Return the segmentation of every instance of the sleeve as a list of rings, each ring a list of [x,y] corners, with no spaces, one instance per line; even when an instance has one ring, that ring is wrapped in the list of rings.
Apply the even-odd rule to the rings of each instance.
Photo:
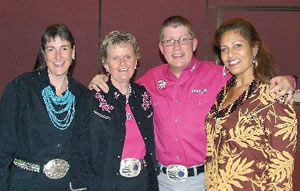
[[[265,123],[265,129],[268,134],[269,148],[267,151],[269,158],[269,166],[267,174],[267,190],[293,190],[292,185],[292,178],[294,167],[294,161],[296,149],[297,137],[297,121],[296,114],[292,106],[293,105],[284,105],[276,101],[271,109],[267,113]]]
[[[87,94],[84,94],[78,104],[79,104],[78,109],[77,107],[78,114],[76,118],[76,123],[77,123],[72,133],[71,151],[71,182],[72,188],[76,190],[77,189],[87,188],[88,186],[88,177],[90,174],[90,170],[88,163],[89,150],[88,145],[89,144],[88,139],[89,141],[88,134],[87,123],[89,116],[87,96]]]
[[[14,158],[16,152],[17,144],[18,146],[17,132],[18,114],[20,111],[18,108],[20,104],[17,95],[17,90],[13,84],[9,83],[6,88],[2,96],[0,103],[0,190],[6,191],[8,186],[7,182],[9,171],[9,166],[12,162]]]
[[[137,84],[142,85],[146,84],[147,80],[147,76],[150,76],[148,74],[150,73],[148,72],[147,72],[137,80],[136,81]]]

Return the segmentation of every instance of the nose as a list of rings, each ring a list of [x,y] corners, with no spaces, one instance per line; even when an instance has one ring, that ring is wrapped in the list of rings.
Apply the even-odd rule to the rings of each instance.
[[[55,55],[56,60],[60,60],[62,56],[62,53],[60,51],[56,51],[56,57]]]
[[[228,51],[228,56],[230,59],[233,55],[233,51],[234,50],[230,49]]]
[[[181,46],[178,40],[175,40],[173,47],[175,49],[180,49],[181,47]]]
[[[125,64],[125,60],[126,59],[122,58],[120,60],[120,65],[124,65]]]

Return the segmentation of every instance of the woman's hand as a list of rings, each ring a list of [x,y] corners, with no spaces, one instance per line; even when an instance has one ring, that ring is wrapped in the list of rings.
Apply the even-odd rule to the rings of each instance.
[[[270,93],[276,92],[276,99],[277,99],[283,96],[286,96],[285,103],[286,104],[292,104],[293,102],[294,83],[294,82],[290,76],[278,76],[271,79],[270,84],[272,88],[270,91]]]
[[[108,81],[108,76],[107,76],[104,74],[96,74],[98,75],[94,76],[92,80],[88,86],[89,89],[92,90],[96,90],[98,92],[102,91],[106,93],[108,93],[109,89],[109,88],[106,82]]]

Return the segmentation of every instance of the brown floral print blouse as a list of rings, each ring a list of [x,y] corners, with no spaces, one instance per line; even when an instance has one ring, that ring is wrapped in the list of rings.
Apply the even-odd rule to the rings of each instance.
[[[207,153],[205,169],[205,182],[207,191],[228,190],[240,190],[244,191],[249,190],[292,190],[292,175],[294,168],[294,162],[297,133],[297,123],[296,114],[292,105],[285,105],[280,101],[275,100],[275,95],[269,94],[270,86],[266,84],[252,83],[255,88],[251,87],[247,91],[252,88],[253,92],[244,99],[240,97],[239,100],[244,102],[241,104],[236,104],[237,108],[228,112],[228,109],[222,113],[222,108],[218,108],[224,100],[218,99],[206,119],[207,147]],[[221,96],[223,89],[218,96],[226,100],[226,95]]]

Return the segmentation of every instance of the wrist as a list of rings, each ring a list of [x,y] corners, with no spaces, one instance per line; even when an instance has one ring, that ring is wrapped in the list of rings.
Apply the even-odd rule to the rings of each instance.
[[[296,78],[294,76],[290,75],[287,76],[292,80],[294,89],[293,89],[295,92],[296,88],[296,84],[297,86],[296,82]]]

